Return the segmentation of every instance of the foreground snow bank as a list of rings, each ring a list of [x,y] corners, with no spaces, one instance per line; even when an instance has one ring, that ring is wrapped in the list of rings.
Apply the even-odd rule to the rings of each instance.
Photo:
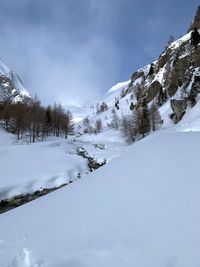
[[[56,137],[50,137],[45,141],[32,144],[21,142],[17,142],[15,136],[6,132],[0,128],[0,168],[2,175],[0,182],[0,200],[17,196],[21,194],[32,193],[38,190],[54,188],[75,180],[79,177],[83,177],[88,171],[87,161],[76,154],[77,147],[83,147],[96,161],[101,162],[110,160],[119,155],[123,151],[126,146],[122,140],[120,134],[113,131],[102,133],[98,135],[85,135],[75,141]],[[106,149],[100,149],[101,145]]]
[[[0,129],[0,168],[2,176],[0,180],[0,200],[22,194],[31,193],[44,188],[52,188],[61,186],[63,184],[67,183],[71,180],[77,179],[78,173],[83,174],[87,172],[87,162],[83,159],[75,155],[75,145],[70,140],[66,140],[62,138],[51,137],[46,141],[33,144],[17,142],[15,136],[7,133]]]
[[[160,133],[150,136],[131,146],[123,155],[109,163],[104,167],[68,186],[33,202],[4,214],[0,217],[0,267],[10,265],[11,259],[15,257],[25,248],[32,252],[33,258],[42,263],[44,267],[64,267],[68,266],[75,267],[108,267],[112,266],[119,267],[176,267],[195,267],[200,265],[199,249],[200,241],[199,229],[200,221],[199,205],[200,201],[200,182],[198,169],[200,154],[200,133]]]

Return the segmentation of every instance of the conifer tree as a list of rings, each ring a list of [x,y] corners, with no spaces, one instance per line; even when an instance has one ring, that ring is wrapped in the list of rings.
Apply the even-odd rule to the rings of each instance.
[[[150,115],[150,123],[152,131],[155,131],[159,129],[162,123],[162,120],[159,112],[155,104],[153,103],[151,106],[149,111]]]
[[[191,44],[194,45],[194,46],[196,49],[200,41],[200,35],[197,28],[195,27],[193,31],[191,33]]]
[[[144,98],[142,102],[142,104],[139,110],[138,109],[139,114],[138,112],[139,122],[139,132],[144,138],[145,134],[146,134],[150,132],[150,116],[147,103],[146,100],[146,98]]]
[[[45,128],[46,134],[48,137],[51,128],[52,122],[51,108],[49,105],[48,107],[45,114]]]
[[[101,119],[97,119],[95,124],[95,128],[97,133],[100,133],[102,129],[102,123]]]
[[[154,72],[154,67],[153,63],[151,63],[148,75],[151,76]]]
[[[167,94],[166,90],[163,90],[161,86],[157,97],[157,104],[159,107],[163,105],[167,100]]]
[[[85,119],[84,117],[83,124],[86,128],[87,127],[89,126],[90,122],[89,118],[87,116]]]
[[[135,107],[132,101],[130,105],[130,110],[133,111]]]
[[[118,130],[119,126],[119,118],[114,108],[113,108],[111,112],[112,112],[112,116],[111,127],[116,130]]]
[[[136,138],[138,132],[137,125],[137,119],[135,115],[135,113],[134,113],[130,116],[123,116],[121,122],[121,131],[124,137],[129,144],[134,142]]]

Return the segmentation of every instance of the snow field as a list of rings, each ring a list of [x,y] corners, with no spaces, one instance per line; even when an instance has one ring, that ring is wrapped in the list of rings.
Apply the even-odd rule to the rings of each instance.
[[[198,204],[200,200],[200,182],[197,169],[200,156],[200,134],[191,132],[177,133],[160,133],[150,136],[136,143],[127,149],[125,153],[98,170],[70,185],[33,202],[1,215],[0,242],[1,255],[0,260],[1,266],[11,266],[11,259],[15,258],[25,248],[32,253],[33,261],[33,266],[39,262],[45,267],[62,266],[91,267],[96,266],[115,267],[130,266],[155,267],[178,266],[185,267],[189,266],[194,267],[200,265],[199,250],[200,237],[199,232],[200,217]]]

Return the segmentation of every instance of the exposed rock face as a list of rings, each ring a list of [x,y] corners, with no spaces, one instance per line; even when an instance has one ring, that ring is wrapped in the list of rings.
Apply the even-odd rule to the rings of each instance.
[[[134,83],[137,79],[142,77],[138,86],[142,89],[141,97],[145,96],[148,103],[155,99],[156,103],[156,98],[159,91],[161,87],[167,94],[168,99],[173,97],[171,103],[177,122],[181,119],[186,108],[187,104],[183,98],[187,100],[192,100],[193,104],[195,103],[195,99],[200,92],[200,77],[194,77],[198,67],[200,70],[200,45],[195,48],[191,43],[191,36],[189,32],[188,34],[175,41],[170,44],[160,56],[158,60],[154,62],[154,74],[150,76],[148,72],[149,65],[133,73],[131,79],[131,83],[129,86],[129,90],[132,91],[136,90]],[[200,28],[200,5],[197,10],[195,18],[190,28],[190,31],[194,29],[194,27]],[[189,90],[187,89],[193,78],[194,82],[192,86]],[[184,96],[181,96],[180,92],[185,91]],[[138,100],[137,107],[140,106],[140,100]]]
[[[188,30],[189,33],[191,31],[194,30],[195,26],[198,30],[200,27],[200,6],[198,6],[198,8],[196,12],[195,18]]]
[[[15,208],[20,206],[24,204],[34,200],[45,195],[54,191],[68,184],[64,184],[58,187],[49,189],[45,188],[40,191],[36,191],[32,193],[30,193],[19,195],[9,199],[10,198],[6,199],[0,201],[0,214],[1,214]]]
[[[18,93],[11,79],[8,77],[4,75],[0,75],[0,100],[2,101],[11,100],[11,102],[14,98],[18,96]]]
[[[191,55],[190,58],[190,65],[194,67],[195,68],[199,67],[200,65],[200,46],[198,46]]]
[[[194,79],[194,81],[191,88],[191,93],[190,91],[191,96],[196,97],[198,93],[199,95],[200,91],[200,76],[195,76]]]
[[[172,53],[172,51],[169,47],[165,52],[165,53],[162,54],[159,59],[158,64],[158,69],[163,68],[168,61],[169,61],[171,53]]]
[[[144,76],[144,72],[142,71],[138,72],[140,71],[137,71],[133,73],[131,77],[131,82],[129,86],[130,88],[132,86],[135,81],[139,78]]]
[[[180,59],[175,62],[174,61],[174,65],[171,71],[171,75],[169,78],[169,85],[167,89],[168,93],[168,94],[170,97],[174,95],[176,92],[178,88],[180,81],[182,84],[184,83],[188,80],[189,76],[190,58],[186,56],[186,57]]]
[[[192,107],[199,101],[200,97],[200,42],[196,46],[194,43],[190,32],[188,33],[182,36],[178,39],[168,43],[168,45],[164,50],[157,60],[133,72],[130,83],[123,96],[125,96],[127,105],[125,105],[124,100],[121,100],[122,90],[120,95],[113,94],[113,102],[111,103],[109,98],[108,105],[111,110],[113,103],[116,103],[116,98],[118,107],[123,108],[121,115],[118,111],[118,117],[128,114],[130,111],[130,105],[132,102],[131,111],[136,110],[141,107],[144,99],[145,99],[149,108],[152,101],[160,111],[163,120],[169,117],[177,122],[180,121],[187,107],[187,103]],[[200,34],[200,6],[199,6],[194,20],[190,28],[190,31],[196,26],[198,29]],[[174,113],[171,115],[170,101]],[[153,66],[153,71],[150,72],[151,66]],[[160,108],[166,103],[164,109]]]
[[[181,100],[171,99],[171,103],[170,101],[172,109],[175,115],[176,122],[179,122],[182,118],[184,114],[187,107],[187,101],[185,100]]]
[[[162,86],[159,81],[157,81],[157,80],[153,82],[150,86],[147,92],[146,100],[147,102],[148,103],[154,99],[156,97],[160,90],[161,87],[162,89]]]
[[[14,102],[23,101],[24,98],[30,98],[30,95],[23,85],[22,81],[21,80],[18,75],[10,70],[9,69],[4,63],[0,61],[0,101],[7,101]]]
[[[106,164],[106,160],[105,159],[102,161],[98,161],[89,155],[87,151],[84,148],[80,147],[76,150],[76,154],[88,160],[88,168],[90,172],[92,172],[97,169],[101,167]]]

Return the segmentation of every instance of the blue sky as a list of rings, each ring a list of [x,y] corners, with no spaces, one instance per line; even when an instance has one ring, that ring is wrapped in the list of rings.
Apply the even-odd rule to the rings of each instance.
[[[0,32],[1,36],[0,47],[0,56],[7,65],[18,73],[31,93],[39,96],[44,103],[52,103],[56,101],[66,104],[80,105],[99,97],[103,94],[115,83],[129,79],[133,71],[157,58],[165,46],[170,35],[174,35],[177,38],[185,34],[195,14],[199,1],[193,0],[188,1],[182,0],[173,1],[143,0],[36,0],[0,0]]]

